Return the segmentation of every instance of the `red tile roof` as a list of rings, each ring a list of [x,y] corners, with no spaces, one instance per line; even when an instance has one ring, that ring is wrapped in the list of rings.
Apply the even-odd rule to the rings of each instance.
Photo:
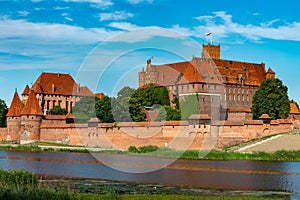
[[[72,113],[68,113],[66,116],[67,119],[75,119],[75,117]]]
[[[21,101],[17,92],[14,93],[16,94],[14,94],[12,102],[8,112],[6,116],[9,117],[19,117],[21,114],[22,108],[23,110],[23,105]]]
[[[241,84],[239,79],[241,76],[245,85],[259,86],[263,80],[265,80],[266,71],[265,70],[265,64],[263,63],[260,64],[226,60],[218,59],[212,59],[196,58],[194,57],[191,61],[160,65],[151,65],[152,69],[157,73],[157,79],[155,84],[167,86],[171,85],[175,85],[175,83],[181,84],[190,83],[213,83],[217,84],[220,83],[237,84]]]
[[[94,95],[100,99],[104,97],[105,96],[104,93],[97,93]]]
[[[290,114],[300,114],[299,110],[296,104],[297,103],[291,102],[290,105]]]
[[[275,74],[275,73],[270,67],[267,72],[267,74]]]
[[[265,64],[263,63],[260,64],[243,62],[218,59],[213,59],[213,60],[219,71],[222,76],[223,80],[224,83],[235,84],[239,84],[239,76],[242,75],[244,82],[245,85],[260,86],[260,84],[265,78],[266,71],[265,70]]]
[[[261,119],[271,119],[271,117],[267,114],[263,114],[258,118]]]
[[[207,114],[192,114],[189,118],[189,120],[200,120],[198,119],[203,120],[210,120],[211,119],[209,115]]]
[[[35,93],[52,94],[62,95],[69,96],[67,95],[87,96],[92,96],[93,94],[86,86],[80,87],[80,85],[76,83],[72,77],[68,74],[52,73],[42,73],[35,82],[32,88],[34,88],[33,89]]]
[[[249,108],[231,108],[227,110],[229,111],[227,112],[232,113],[251,113],[251,109]]]
[[[32,115],[43,116],[43,113],[36,97],[35,91],[31,90],[28,97],[28,100],[27,100],[25,105],[21,113],[21,115]]]
[[[30,91],[30,89],[28,85],[27,84],[22,94],[23,95],[28,95]]]

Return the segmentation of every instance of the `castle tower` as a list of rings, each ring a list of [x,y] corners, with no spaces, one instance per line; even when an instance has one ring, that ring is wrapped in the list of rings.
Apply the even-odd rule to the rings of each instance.
[[[25,105],[21,113],[21,140],[40,140],[40,129],[43,116],[43,113],[36,97],[35,91],[31,90]]]
[[[202,58],[218,59],[220,59],[220,45],[216,46],[212,44],[209,43],[208,45],[204,45],[203,43],[202,48]]]
[[[30,93],[30,89],[28,85],[25,86],[27,87],[25,87],[23,92],[22,95],[22,101],[25,103],[27,101],[29,93]]]
[[[138,75],[138,86],[139,88],[144,86],[145,84],[145,72],[143,67],[142,72],[139,72]]]
[[[20,136],[21,124],[21,112],[23,108],[23,105],[17,92],[18,91],[15,91],[11,105],[8,112],[6,116],[7,118],[7,141],[15,140],[19,140]]]
[[[275,77],[275,72],[270,68],[269,68],[266,74],[266,79],[274,79]]]

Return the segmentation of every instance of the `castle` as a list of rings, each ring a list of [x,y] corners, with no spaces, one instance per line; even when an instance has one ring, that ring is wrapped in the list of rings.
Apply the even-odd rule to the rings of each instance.
[[[49,110],[56,106],[60,106],[62,108],[66,109],[69,114],[72,110],[72,107],[84,96],[92,96],[94,95],[87,86],[81,86],[75,82],[73,78],[69,74],[53,73],[42,73],[37,79],[31,88],[34,92],[44,114],[47,114]],[[25,103],[27,100],[30,92],[30,88],[27,84],[22,94],[22,101]]]
[[[220,59],[220,45],[207,44],[209,45],[202,45],[202,54],[201,58],[193,57],[191,61],[167,64],[159,65],[152,65],[150,58],[147,62],[146,70],[143,69],[138,75],[138,83],[139,87],[144,87],[152,83],[156,86],[166,86],[169,91],[171,102],[174,96],[181,98],[190,94],[198,94],[200,109],[200,113],[209,115],[215,119],[214,115],[222,112],[224,116],[220,116],[216,119],[229,119],[236,116],[239,112],[240,116],[251,118],[252,98],[263,80],[270,78],[275,78],[275,74],[270,67],[266,72],[264,63],[259,64]]]
[[[147,145],[166,146],[177,149],[200,149],[207,148],[207,144],[213,145],[212,148],[218,148],[250,140],[255,138],[290,131],[296,128],[300,128],[300,113],[295,103],[291,103],[290,119],[270,120],[269,115],[263,115],[260,120],[252,120],[250,109],[252,105],[252,97],[262,81],[268,78],[274,78],[275,74],[270,68],[266,72],[264,63],[258,64],[226,60],[220,59],[220,45],[216,46],[209,44],[203,46],[202,58],[194,58],[189,62],[185,62],[162,65],[152,65],[151,60],[147,60],[147,69],[139,73],[139,88],[152,83],[156,86],[164,86],[168,88],[171,100],[175,95],[182,99],[187,95],[197,93],[200,104],[200,114],[190,116],[187,121],[141,122],[119,122],[117,126],[113,123],[100,123],[97,118],[90,119],[88,123],[82,124],[74,124],[74,117],[71,113],[72,107],[84,96],[97,96],[102,97],[103,93],[93,94],[87,87],[78,85],[70,75],[57,73],[42,73],[30,89],[27,84],[22,94],[22,102],[16,90],[7,115],[7,128],[0,128],[0,140],[25,142],[36,141],[63,143],[74,145],[96,146],[105,148],[126,149],[130,146],[143,146]],[[48,111],[57,105],[68,110],[68,114],[59,116],[49,115]]]

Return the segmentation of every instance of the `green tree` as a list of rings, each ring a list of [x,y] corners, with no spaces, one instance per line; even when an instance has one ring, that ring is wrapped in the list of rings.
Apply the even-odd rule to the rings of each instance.
[[[52,115],[66,115],[68,113],[66,109],[62,109],[60,106],[57,106],[53,107],[53,108],[49,110],[49,114]]]
[[[95,99],[95,109],[97,118],[103,123],[111,123],[115,121],[112,113],[111,104],[111,98],[107,96],[102,97],[104,98],[98,99],[100,98]]]
[[[290,102],[288,96],[288,90],[287,86],[283,85],[282,81],[280,79],[276,78],[277,79],[267,79],[262,82],[261,85],[254,95],[253,98],[252,112],[254,120],[255,119],[259,119],[259,117],[263,114],[268,114],[271,118],[272,119],[284,119],[288,117],[290,110]]]
[[[158,101],[153,103],[155,103],[163,106],[169,106],[170,104],[169,92],[166,87],[158,87],[154,89],[155,96],[157,97]]]
[[[192,94],[194,95],[189,95],[185,96],[183,100],[180,101],[180,105],[181,115],[183,120],[187,120],[190,116],[190,115],[194,114],[198,114],[200,113],[199,109],[200,109],[199,105],[199,101],[198,96],[197,94]]]
[[[5,101],[0,99],[0,127],[6,127],[6,115],[8,111],[7,105],[6,105]]]
[[[79,123],[85,123],[91,118],[92,118],[96,117],[95,102],[100,99],[98,97],[90,96],[85,96],[87,97],[82,97],[79,102],[76,103],[72,110],[73,113],[75,117],[76,122]]]
[[[155,121],[177,121],[181,119],[181,114],[180,110],[177,109],[170,106],[162,106],[164,107],[160,107],[157,118],[156,117]]]
[[[143,102],[144,90],[140,88],[133,93],[129,101],[129,110],[132,121],[136,122],[145,121],[146,121],[146,115],[143,110],[143,107],[146,106],[144,100]]]
[[[131,96],[135,90],[127,86],[126,86],[119,91],[116,98],[112,98],[111,102],[112,104],[112,113],[114,118],[116,122],[128,122],[132,121],[131,116],[129,110],[129,101],[131,97]]]

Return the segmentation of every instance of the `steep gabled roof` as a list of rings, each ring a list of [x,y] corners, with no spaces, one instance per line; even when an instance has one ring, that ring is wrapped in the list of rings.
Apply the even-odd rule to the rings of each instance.
[[[24,107],[22,111],[21,110],[21,115],[32,115],[43,116],[43,113],[37,99],[34,91],[32,89],[29,94],[28,98]]]
[[[92,96],[93,94],[86,86],[80,87],[80,85],[76,83],[72,77],[68,74],[54,73],[47,73],[43,72],[38,78],[33,85],[33,89],[35,93],[52,94],[62,95],[69,96],[67,95],[73,96],[71,95],[84,96]]]
[[[23,95],[28,95],[30,91],[30,89],[28,85],[27,84],[22,94]]]
[[[21,114],[22,108],[23,110],[23,105],[21,101],[17,92],[18,91],[16,91],[13,97],[13,99],[11,105],[7,114],[6,117],[19,117]]]
[[[223,83],[232,84],[240,84],[242,79],[245,85],[260,86],[261,82],[266,79],[265,78],[266,71],[264,63],[259,64],[255,63],[251,63],[236,61],[217,59],[210,59],[198,58],[194,57],[191,61],[175,63],[160,65],[152,65],[151,70],[157,73],[157,79],[154,84],[166,86],[178,84],[194,83],[195,82],[199,83],[200,82],[204,83],[217,84]],[[146,73],[149,73],[148,68]]]
[[[290,105],[290,114],[300,114],[299,110],[295,102],[291,102]]]
[[[209,60],[205,60],[200,58],[193,58],[183,75],[182,79],[179,82],[179,84],[186,83],[204,83],[217,84],[221,84],[222,82],[220,74],[218,72],[214,63]]]
[[[104,97],[105,96],[104,93],[97,93],[94,95],[100,99]]]
[[[263,114],[258,118],[261,119],[271,119],[271,117],[267,114]]]
[[[267,72],[267,74],[275,74],[275,73],[270,67]]]

